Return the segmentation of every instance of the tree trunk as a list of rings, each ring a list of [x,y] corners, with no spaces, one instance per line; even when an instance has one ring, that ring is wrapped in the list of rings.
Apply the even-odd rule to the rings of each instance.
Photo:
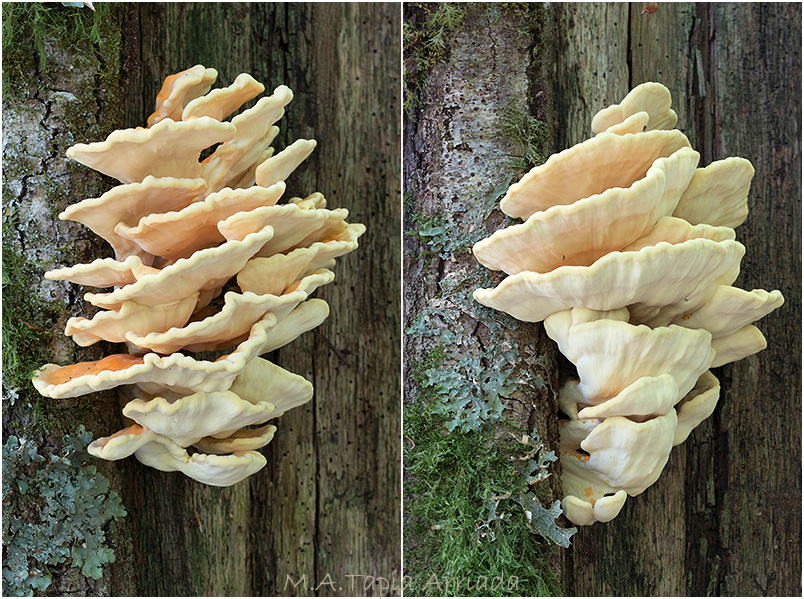
[[[548,15],[519,46],[510,40],[526,21],[497,4],[468,8],[462,25],[444,36],[446,51],[424,76],[422,109],[405,124],[405,186],[409,209],[405,215],[411,231],[405,250],[405,313],[408,323],[439,299],[439,285],[457,270],[472,268],[464,250],[442,259],[422,258],[412,216],[418,211],[453,214],[455,224],[464,231],[501,228],[500,213],[475,210],[471,193],[479,181],[497,182],[515,174],[506,163],[510,154],[522,153],[501,131],[505,107],[512,101],[542,121],[548,154],[589,138],[591,117],[643,81],[658,81],[670,88],[681,128],[701,155],[701,167],[726,156],[745,156],[756,168],[749,198],[749,219],[737,229],[737,238],[747,247],[737,287],[780,289],[786,305],[758,323],[769,342],[766,351],[714,371],[722,385],[718,408],[672,455],[659,481],[641,495],[630,499],[615,521],[581,528],[558,565],[567,595],[800,595],[801,518],[800,254],[801,6],[793,4],[660,4],[654,14],[641,14],[642,4],[548,4]],[[516,337],[520,364],[536,353],[557,366],[555,351],[540,325],[520,327],[531,340]],[[541,437],[555,449],[555,406],[539,397],[533,406]],[[427,351],[414,339],[407,339],[408,396],[417,393],[412,367]],[[522,48],[534,49],[530,62]],[[481,344],[475,350],[491,355]]]
[[[72,143],[102,140],[113,128],[143,126],[164,77],[199,63],[219,70],[217,86],[229,84],[244,71],[265,84],[267,93],[282,83],[293,89],[294,98],[280,124],[279,148],[299,138],[317,139],[316,153],[288,179],[288,196],[323,192],[330,208],[349,208],[349,221],[368,225],[357,251],[339,260],[336,280],[317,294],[330,304],[330,315],[323,325],[269,356],[271,360],[311,381],[316,389],[312,402],[279,418],[275,439],[263,451],[269,466],[240,484],[225,489],[208,487],[174,473],[160,473],[131,459],[101,465],[129,513],[110,534],[117,560],[104,568],[102,580],[81,582],[80,594],[234,596],[375,594],[399,574],[399,369],[390,366],[400,361],[399,302],[399,93],[398,88],[400,23],[398,6],[391,4],[346,4],[145,3],[117,5],[108,18],[113,35],[98,46],[61,47],[54,42],[52,53],[78,83],[65,88],[63,72],[48,78],[30,70],[23,73],[35,93],[26,105],[4,105],[4,117],[54,141],[38,154],[74,177],[59,179],[57,213],[71,203],[100,194],[115,184],[108,179],[88,192],[73,181],[102,179],[85,167],[68,165],[63,153]],[[52,210],[34,201],[42,193],[35,176],[23,175],[6,179],[15,189],[13,208],[36,220],[41,270],[109,255],[109,250],[81,227],[56,222]],[[80,85],[87,89],[99,123],[94,130],[77,123],[68,139],[53,137],[60,122],[46,100]],[[92,408],[92,415],[64,416],[68,431],[83,423],[99,437],[121,429],[120,410],[113,392],[69,401]],[[48,357],[48,361],[66,363],[112,353],[107,347]],[[16,400],[14,422],[4,418],[5,433],[19,434],[26,417],[22,401]],[[56,252],[63,239],[80,239],[81,255]],[[77,299],[67,305],[66,317],[88,313]],[[21,232],[3,246],[32,238],[29,232]],[[75,285],[63,292],[73,298],[84,292]],[[6,121],[6,139],[17,133]],[[20,396],[32,397],[33,389],[20,389]],[[62,331],[63,321],[48,326]]]

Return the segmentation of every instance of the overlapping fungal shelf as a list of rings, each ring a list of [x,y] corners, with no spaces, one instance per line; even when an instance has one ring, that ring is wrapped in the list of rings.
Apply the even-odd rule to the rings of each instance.
[[[767,347],[763,335],[752,323],[783,304],[781,292],[733,288],[746,247],[736,241],[735,229],[747,218],[747,198],[754,169],[747,159],[732,157],[698,168],[699,156],[682,133],[672,129],[677,121],[667,88],[657,83],[645,83],[632,90],[621,103],[600,111],[591,122],[595,137],[552,156],[510,187],[500,206],[503,212],[524,222],[500,230],[473,246],[476,258],[486,267],[509,274],[496,288],[474,290],[475,300],[527,322],[544,321],[546,331],[577,369],[578,378],[565,383],[559,394],[560,411],[567,417],[560,422],[560,459],[563,471],[563,508],[568,519],[579,526],[612,519],[620,512],[627,496],[638,495],[657,480],[673,448],[715,410],[720,386],[711,369],[756,353]]]
[[[300,139],[275,155],[272,143],[280,129],[275,125],[294,95],[284,85],[229,120],[224,120],[264,91],[264,86],[247,74],[240,74],[232,85],[210,91],[218,72],[200,65],[166,78],[146,127],[115,131],[103,142],[74,145],[67,156],[122,182],[99,198],[86,199],[67,208],[59,218],[82,223],[111,244],[116,256],[46,272],[45,277],[98,288],[84,298],[100,310],[92,317],[71,317],[64,332],[83,347],[102,340],[127,344],[129,352],[71,366],[44,365],[32,382],[38,391],[49,398],[68,398],[119,386],[127,402],[122,411],[130,426],[92,443],[87,450],[97,457],[114,461],[133,455],[142,463],[164,471],[178,471],[207,485],[229,486],[260,470],[267,462],[257,450],[270,442],[277,428],[268,422],[313,398],[312,384],[261,357],[321,324],[330,310],[325,300],[310,298],[317,288],[332,282],[335,259],[357,248],[364,225],[346,223],[347,209],[328,209],[321,193],[280,203],[288,175],[312,153],[316,141]],[[192,356],[195,352],[220,351],[224,354],[214,361]],[[203,161],[201,152],[219,143]]]

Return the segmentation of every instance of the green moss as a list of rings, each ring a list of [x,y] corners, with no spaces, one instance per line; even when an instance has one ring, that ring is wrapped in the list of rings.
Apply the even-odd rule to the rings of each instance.
[[[474,288],[496,286],[502,276],[477,264],[470,254],[472,244],[488,234],[483,225],[464,230],[464,223],[482,223],[494,209],[511,180],[509,176],[465,202],[465,211],[459,218],[447,212],[418,213],[411,220],[412,235],[431,253],[460,266],[440,281],[438,291],[405,332],[421,342],[420,359],[412,364],[413,396],[405,415],[406,496],[406,570],[412,577],[405,582],[406,595],[554,595],[560,591],[547,561],[553,549],[534,532],[566,543],[572,531],[563,531],[554,523],[560,508],[554,503],[549,510],[542,507],[553,499],[544,477],[544,462],[534,440],[503,417],[506,403],[510,398],[535,396],[546,384],[539,374],[540,357],[511,341],[510,332],[520,326],[515,319],[476,303],[470,295]],[[496,578],[505,584],[492,589],[490,581]],[[474,330],[482,322],[483,333]],[[510,580],[519,583],[509,589]]]
[[[60,3],[11,2],[2,4],[2,40],[4,79],[4,92],[17,99],[27,91],[27,76],[32,72],[48,73],[50,66],[47,48],[49,44],[56,43],[63,48],[69,48],[77,45],[92,44],[105,47],[106,40],[103,34],[111,18],[116,3],[96,3],[95,11],[64,6]]]
[[[527,71],[528,87],[526,100],[527,114],[508,114],[506,119],[521,132],[514,132],[513,138],[523,145],[523,159],[512,164],[516,168],[529,168],[544,161],[545,157],[555,151],[556,110],[554,104],[554,95],[551,91],[555,77],[556,51],[555,23],[553,17],[553,9],[544,3],[503,3],[502,7],[504,12],[512,16],[513,22],[517,23],[517,44],[529,54],[530,61]]]
[[[524,432],[519,430],[505,429],[445,433],[442,420],[432,418],[432,405],[421,402],[408,407],[405,417],[405,460],[410,477],[405,494],[415,496],[415,501],[406,502],[406,538],[418,540],[416,544],[406,545],[404,570],[412,575],[405,581],[405,594],[413,596],[480,596],[484,595],[539,596],[560,594],[560,588],[546,560],[553,549],[546,542],[532,533],[524,509],[511,499],[534,493],[546,497],[544,489],[530,489],[527,482],[530,464],[518,439]],[[504,585],[492,590],[490,581],[500,576]],[[489,584],[481,589],[484,576]],[[515,582],[515,588],[509,588],[509,582]]]
[[[44,434],[47,430],[52,434],[69,430],[75,420],[83,418],[86,411],[91,409],[91,402],[78,402],[68,411],[61,410],[59,403],[42,396],[33,389],[31,379],[43,364],[53,362],[52,349],[56,343],[56,338],[62,335],[63,322],[70,314],[67,306],[60,300],[48,301],[40,297],[36,291],[44,270],[43,264],[26,257],[10,243],[4,246],[2,254],[2,333],[3,397],[12,407],[20,400],[21,410],[6,410],[7,421],[3,423],[13,429],[24,429],[32,434]],[[13,217],[4,219],[4,237],[13,237]],[[59,249],[67,255],[75,251],[68,245]],[[28,235],[30,239],[39,233],[35,231]]]
[[[60,572],[69,568],[80,568],[83,576],[94,579],[101,578],[103,564],[115,561],[114,550],[106,545],[106,528],[111,520],[122,518],[126,512],[117,493],[109,491],[109,481],[93,466],[87,464],[89,457],[84,448],[93,436],[81,426],[76,434],[67,435],[61,440],[62,450],[43,455],[32,440],[10,436],[3,447],[3,596],[22,596],[45,592]]]
[[[39,287],[45,266],[29,257],[42,247],[50,247],[53,231],[41,230],[36,219],[22,223],[14,198],[22,191],[26,202],[32,185],[54,219],[65,205],[83,197],[97,197],[110,186],[99,175],[72,176],[74,169],[87,169],[68,162],[66,177],[59,169],[45,168],[44,162],[48,156],[61,155],[67,147],[78,141],[90,141],[106,135],[120,123],[119,79],[120,75],[120,28],[115,16],[115,5],[107,3],[96,5],[96,11],[63,6],[59,3],[3,3],[4,91],[12,90],[9,99],[28,100],[17,109],[32,122],[40,122],[47,131],[45,147],[38,139],[28,140],[23,132],[5,144],[3,165],[5,204],[3,219],[3,343],[4,391],[13,399],[17,390],[23,390],[33,412],[24,418],[26,426],[52,427],[41,416],[54,413],[35,392],[28,393],[31,375],[41,364],[53,361],[49,353],[56,335],[62,335],[57,324],[67,313],[64,303],[45,301],[31,292]],[[68,264],[86,261],[87,244],[65,243],[46,259],[55,263]],[[65,72],[65,68],[74,73],[91,73],[77,78]]]
[[[464,5],[453,3],[406,3],[405,8],[406,14],[403,30],[403,44],[405,51],[405,71],[403,81],[403,106],[408,117],[413,118],[414,114],[423,104],[423,87],[427,72],[447,55],[448,49],[446,35],[460,26],[466,11]]]
[[[519,47],[530,54],[528,99],[503,111],[498,137],[517,142],[522,148],[518,159],[502,165],[502,171],[486,189],[462,189],[459,203],[449,198],[425,211],[413,205],[416,189],[406,199],[406,236],[419,242],[419,259],[438,258],[445,266],[436,291],[405,332],[417,340],[418,363],[411,364],[412,386],[405,415],[406,504],[405,561],[407,595],[547,595],[561,593],[553,572],[558,543],[566,547],[575,529],[563,530],[555,523],[561,509],[546,475],[552,459],[531,432],[513,424],[526,421],[534,400],[552,393],[545,382],[556,366],[529,346],[531,329],[505,314],[480,305],[472,299],[472,290],[498,286],[504,275],[479,266],[471,253],[472,245],[493,231],[517,222],[497,212],[498,202],[519,171],[543,162],[553,140],[543,101],[545,54],[550,25],[545,7],[522,3],[508,3],[498,12],[513,11]],[[440,54],[426,55],[427,23],[441,5],[406,6],[406,19],[410,24],[406,41],[406,108],[410,117],[421,107],[425,72],[445,56],[448,46]],[[503,580],[504,585],[491,588],[491,579]],[[520,583],[513,589],[507,584],[513,576]],[[489,584],[478,589],[483,576]]]
[[[10,384],[19,388],[30,385],[30,380],[37,369],[48,360],[48,352],[56,331],[56,321],[67,312],[65,306],[59,302],[46,302],[31,292],[41,278],[42,269],[40,265],[31,262],[9,247],[4,247],[2,255],[2,293],[3,297],[2,322],[3,351],[2,356],[4,384]]]
[[[500,3],[503,12],[512,15],[511,21],[517,24],[517,41],[521,49],[529,49],[532,45],[534,31],[543,29],[545,25],[546,10],[543,7],[526,2],[510,3]]]
[[[414,366],[412,374],[414,381],[418,384],[420,388],[425,389],[427,380],[427,372],[432,369],[441,367],[447,357],[443,342],[440,342],[437,346],[426,352]]]
[[[512,102],[503,110],[500,133],[502,137],[515,140],[522,147],[522,155],[507,162],[504,166],[516,170],[526,170],[544,162],[545,158],[543,153],[545,124],[527,113]]]

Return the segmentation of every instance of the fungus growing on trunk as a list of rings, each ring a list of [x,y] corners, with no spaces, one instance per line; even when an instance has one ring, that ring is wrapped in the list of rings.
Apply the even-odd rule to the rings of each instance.
[[[632,90],[621,103],[604,109],[593,118],[592,130],[599,135],[549,158],[510,187],[500,206],[504,213],[527,221],[501,230],[474,245],[475,256],[484,265],[510,274],[495,289],[475,289],[475,300],[528,322],[545,322],[546,331],[577,369],[579,379],[566,382],[559,394],[559,407],[568,419],[561,421],[560,458],[563,469],[563,508],[568,519],[579,525],[611,520],[619,513],[627,495],[637,495],[658,479],[672,449],[715,410],[720,386],[711,369],[765,349],[765,338],[752,323],[783,304],[781,292],[732,288],[746,247],[736,241],[733,228],[745,221],[752,166],[744,158],[728,158],[697,169],[698,155],[681,132],[663,130],[675,126],[678,117],[670,108],[670,92],[659,83],[645,83]]]
[[[44,365],[32,383],[46,397],[65,398],[117,387],[129,400],[122,412],[136,424],[90,444],[89,452],[101,458],[116,460],[134,454],[140,462],[164,471],[179,471],[198,481],[217,486],[229,486],[258,471],[267,461],[256,450],[271,441],[277,427],[266,422],[312,399],[312,384],[258,357],[285,345],[320,324],[330,314],[326,301],[310,298],[317,288],[332,282],[334,259],[356,249],[365,226],[346,223],[347,209],[329,210],[321,193],[278,203],[286,188],[285,179],[315,150],[315,140],[298,140],[273,157],[277,125],[293,95],[285,85],[227,121],[246,102],[262,93],[265,86],[243,73],[228,87],[209,91],[218,74],[200,65],[166,78],[147,127],[112,132],[105,141],[73,146],[67,156],[123,182],[98,198],[83,200],[65,210],[59,218],[83,223],[113,246],[115,257],[49,271],[46,278],[113,290],[105,293],[86,293],[85,299],[102,310],[91,318],[71,317],[65,331],[81,346],[102,340],[127,343],[129,352],[68,366]],[[229,350],[214,361],[192,358],[187,352]],[[203,149],[220,144],[204,161],[198,160]]]

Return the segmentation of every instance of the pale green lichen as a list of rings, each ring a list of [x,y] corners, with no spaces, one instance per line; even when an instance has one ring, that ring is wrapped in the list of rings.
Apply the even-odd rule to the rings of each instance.
[[[493,286],[500,282],[501,276],[477,264],[471,255],[471,246],[487,235],[484,227],[464,228],[461,222],[484,222],[510,184],[510,177],[505,177],[487,191],[467,200],[463,218],[458,219],[452,214],[420,214],[412,218],[413,226],[409,233],[417,238],[428,252],[453,261],[462,261],[464,268],[453,272],[440,281],[439,292],[418,315],[406,333],[420,340],[428,353],[440,346],[440,360],[425,367],[420,365],[416,372],[416,381],[424,392],[435,399],[435,412],[447,416],[447,429],[476,430],[485,422],[498,420],[504,408],[503,401],[517,391],[527,394],[544,385],[544,380],[530,369],[520,368],[515,359],[516,354],[525,350],[509,340],[507,332],[520,326],[515,319],[479,304],[470,295],[475,288]],[[466,330],[470,319],[482,323],[488,331],[483,342],[470,330]]]
[[[56,577],[53,571],[79,567],[83,575],[94,580],[102,577],[102,565],[115,561],[114,550],[107,546],[105,529],[110,521],[126,516],[126,512],[117,493],[109,491],[109,480],[88,463],[89,456],[84,449],[93,436],[81,426],[75,435],[68,435],[63,438],[63,449],[56,454],[42,455],[31,440],[9,436],[3,447],[3,531],[4,543],[3,566],[3,595],[8,596],[29,596],[46,591]]]
[[[509,492],[502,496],[491,497],[486,500],[486,513],[477,526],[476,535],[479,543],[482,540],[493,542],[504,523],[510,519],[511,512],[499,511],[501,502],[506,502],[509,508],[525,516],[526,525],[529,530],[556,544],[565,548],[569,546],[571,536],[577,532],[577,528],[564,529],[557,524],[556,519],[562,515],[560,501],[556,500],[549,509],[542,507],[540,500],[547,500],[546,488],[541,484],[553,474],[549,470],[550,464],[558,460],[554,452],[546,450],[535,430],[530,436],[523,436],[519,441],[524,447],[524,455],[510,458],[519,461],[527,461],[524,476],[525,488],[516,495]]]

